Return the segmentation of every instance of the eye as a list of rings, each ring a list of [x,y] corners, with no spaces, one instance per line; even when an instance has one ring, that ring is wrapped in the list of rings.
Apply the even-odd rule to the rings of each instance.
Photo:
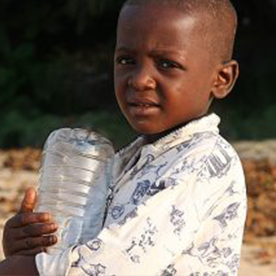
[[[120,65],[130,65],[135,63],[134,59],[128,56],[120,56],[116,58],[116,63]]]
[[[180,68],[179,64],[173,61],[165,60],[161,60],[158,62],[158,66],[162,68],[163,69],[167,69]]]
[[[169,59],[161,57],[157,57],[156,60],[156,65],[160,70],[169,71],[177,69],[182,70],[186,70],[186,69],[183,65],[183,64],[177,62],[171,59]]]

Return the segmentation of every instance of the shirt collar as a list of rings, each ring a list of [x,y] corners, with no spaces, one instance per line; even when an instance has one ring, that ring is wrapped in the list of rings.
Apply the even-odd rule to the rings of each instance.
[[[209,114],[198,119],[196,119],[181,127],[171,132],[170,133],[151,144],[157,151],[171,148],[180,143],[190,140],[194,134],[198,133],[207,132],[213,132],[218,134],[219,130],[218,126],[220,122],[220,118],[214,113]]]
[[[210,114],[194,120],[174,130],[161,138],[150,144],[146,144],[145,138],[142,136],[140,136],[127,146],[123,148],[116,153],[115,162],[114,166],[119,171],[124,168],[129,163],[131,159],[134,159],[138,157],[143,159],[143,157],[150,155],[154,156],[155,158],[160,155],[179,144],[192,139],[193,135],[197,133],[208,132],[219,133],[218,126],[220,122],[220,118],[216,114],[212,113]]]

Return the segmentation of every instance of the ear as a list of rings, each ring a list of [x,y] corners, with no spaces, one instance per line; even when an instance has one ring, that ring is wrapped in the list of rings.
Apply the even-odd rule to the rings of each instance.
[[[230,60],[220,65],[216,73],[215,81],[213,85],[212,94],[215,98],[220,99],[221,99],[227,96],[231,91],[233,87],[234,86],[239,74],[239,67],[238,62],[234,60]]]

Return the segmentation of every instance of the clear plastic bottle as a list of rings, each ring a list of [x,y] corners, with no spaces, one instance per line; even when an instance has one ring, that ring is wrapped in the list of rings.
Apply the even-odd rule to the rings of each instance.
[[[36,209],[37,212],[51,212],[55,220],[59,227],[57,233],[58,243],[49,249],[49,253],[55,254],[68,247],[76,243],[83,243],[97,236],[102,227],[108,189],[111,179],[111,171],[114,153],[113,147],[110,141],[97,133],[88,131],[83,129],[77,129],[63,128],[55,131],[50,134],[44,146],[38,193],[38,203]]]

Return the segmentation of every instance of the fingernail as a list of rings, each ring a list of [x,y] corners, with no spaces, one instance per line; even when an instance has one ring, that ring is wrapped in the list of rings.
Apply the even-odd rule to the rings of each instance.
[[[53,230],[57,228],[57,225],[54,223],[52,223],[51,226],[51,230]]]
[[[49,241],[51,244],[54,243],[54,237],[53,236],[49,236]]]
[[[45,213],[40,216],[42,220],[46,221],[49,220],[49,215],[46,213]]]
[[[49,220],[53,220],[52,214],[50,213],[48,213]]]
[[[45,213],[44,216],[45,220],[51,220],[52,218],[51,214],[49,213]]]

